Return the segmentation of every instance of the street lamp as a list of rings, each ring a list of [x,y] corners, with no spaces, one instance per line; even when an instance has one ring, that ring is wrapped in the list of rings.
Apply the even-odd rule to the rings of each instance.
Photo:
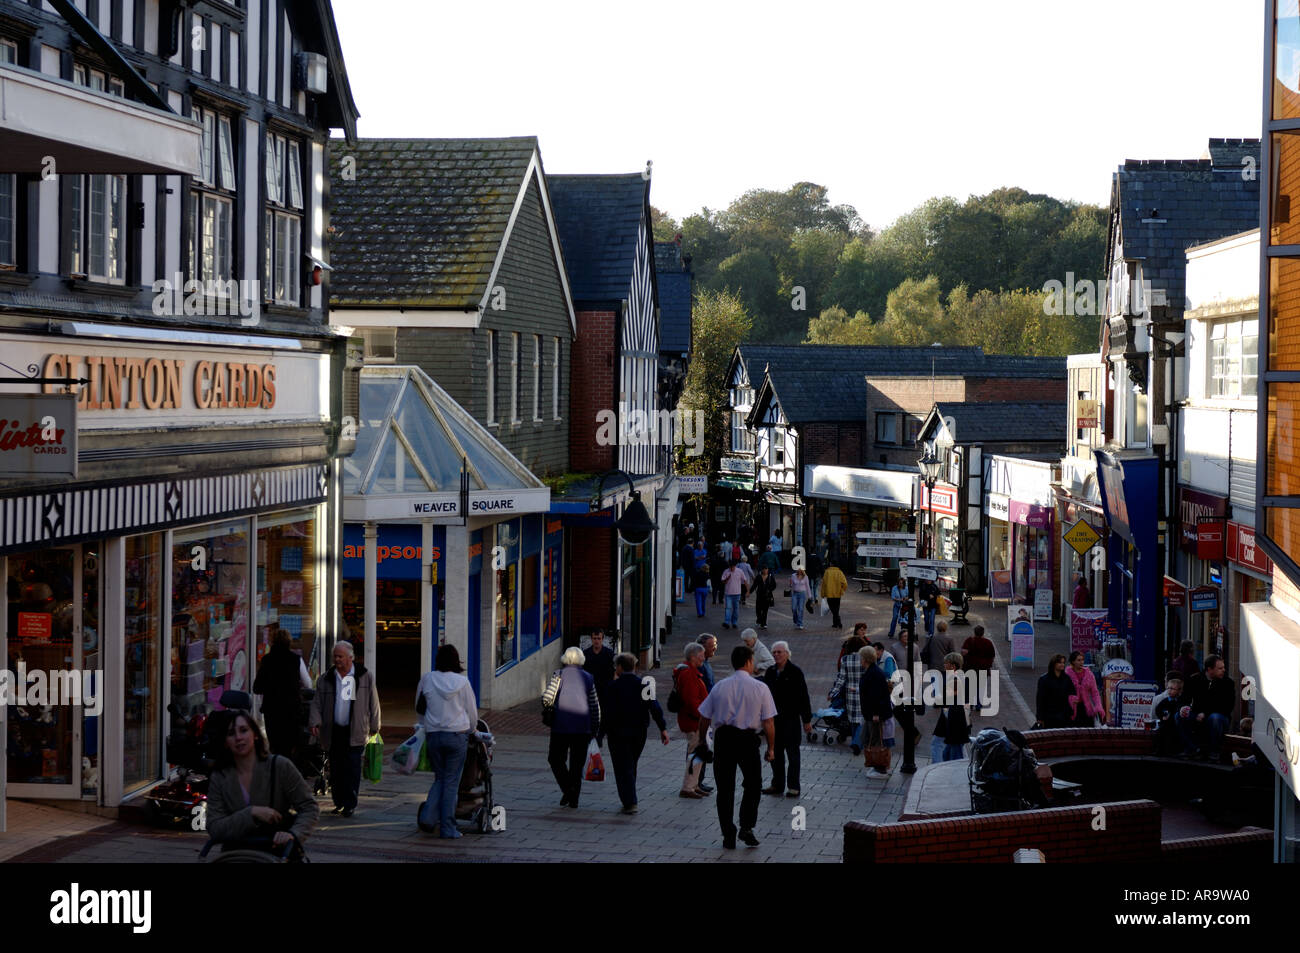
[[[614,526],[621,540],[630,546],[638,546],[646,542],[657,528],[657,524],[650,517],[630,476],[622,470],[615,469],[607,472],[599,478],[596,493],[590,504],[591,512],[600,511],[605,480],[612,476],[622,477],[628,482],[631,493],[628,503],[624,505],[622,517],[615,521]]]
[[[935,558],[935,535],[933,489],[938,480],[942,467],[942,460],[935,454],[933,446],[927,446],[924,454],[918,463],[918,468],[927,490],[927,505],[929,512],[930,534],[927,554],[930,559]]]

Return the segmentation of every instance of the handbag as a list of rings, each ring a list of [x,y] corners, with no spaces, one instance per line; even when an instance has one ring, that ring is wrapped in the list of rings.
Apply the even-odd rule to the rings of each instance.
[[[605,771],[603,764],[603,760],[596,741],[592,739],[589,744],[588,755],[584,772],[584,780],[595,782],[604,781]]]
[[[677,686],[677,678],[675,673],[673,679],[673,686],[666,701],[666,708],[669,713],[674,714],[680,713],[682,709],[682,699]]]
[[[871,727],[870,743],[864,750],[864,762],[866,767],[884,771],[888,771],[891,760],[891,751],[883,744],[879,723],[872,722]]]

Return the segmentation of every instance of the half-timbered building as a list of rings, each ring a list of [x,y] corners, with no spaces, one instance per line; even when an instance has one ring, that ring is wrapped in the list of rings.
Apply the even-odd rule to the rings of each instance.
[[[327,171],[331,129],[353,135],[356,115],[328,0],[30,0],[0,0],[0,416],[11,433],[0,433],[0,567],[8,583],[0,598],[0,649],[16,669],[94,672],[98,694],[10,708],[8,751],[0,777],[9,796],[80,800],[109,809],[139,801],[168,770],[164,743],[173,721],[208,710],[226,689],[248,690],[275,632],[285,630],[314,672],[327,665],[337,608],[332,559],[341,530],[336,517],[343,347],[326,320]]]

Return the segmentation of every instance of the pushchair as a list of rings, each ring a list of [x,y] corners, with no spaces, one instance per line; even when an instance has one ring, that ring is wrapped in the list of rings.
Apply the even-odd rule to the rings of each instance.
[[[330,793],[329,766],[325,751],[317,738],[313,737],[309,728],[303,726],[300,731],[299,740],[293,751],[292,760],[304,779],[312,784],[314,794],[321,796]],[[303,689],[301,693],[301,703],[299,724],[304,726],[308,725],[314,690]]]
[[[841,707],[826,707],[814,711],[811,728],[806,735],[808,743],[815,743],[818,729],[822,730],[822,740],[825,745],[848,742],[854,732],[854,726]]]
[[[983,814],[1023,810],[1049,806],[1036,773],[1038,763],[1024,736],[1016,730],[1001,731],[990,728],[981,731],[974,741],[968,767],[968,779],[973,812]]]
[[[469,736],[466,761],[462,771],[458,790],[455,817],[458,821],[470,821],[481,834],[492,829],[493,812],[495,805],[493,795],[492,764],[495,741],[485,720],[478,719],[475,732]],[[421,830],[430,833],[434,830],[433,826],[426,824],[422,817],[424,802],[417,809],[417,824]]]

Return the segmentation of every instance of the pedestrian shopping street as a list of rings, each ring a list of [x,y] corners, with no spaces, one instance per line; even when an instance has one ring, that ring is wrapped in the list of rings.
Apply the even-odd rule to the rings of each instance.
[[[494,796],[504,809],[504,830],[484,835],[468,832],[460,841],[444,841],[417,831],[415,810],[426,794],[431,775],[399,776],[387,763],[380,783],[362,782],[360,805],[350,820],[326,812],[306,848],[313,862],[501,861],[506,862],[841,862],[843,824],[849,820],[894,821],[902,810],[910,777],[900,773],[901,739],[888,777],[867,771],[846,745],[805,744],[802,749],[801,794],[798,798],[763,796],[755,831],[761,846],[723,851],[713,797],[698,801],[678,798],[686,752],[673,716],[668,715],[672,744],[663,747],[652,732],[638,770],[639,814],[622,815],[606,753],[606,781],[584,784],[580,810],[564,809],[546,761],[548,737],[540,719],[540,703],[532,702],[511,710],[484,714],[495,734]],[[205,840],[200,833],[151,827],[10,800],[9,830],[0,844],[0,861],[193,863]],[[806,631],[794,630],[786,599],[779,599],[760,638],[769,647],[780,638],[789,642],[793,660],[807,675],[814,711],[826,702],[841,638],[856,621],[867,621],[872,640],[886,641],[890,602],[884,594],[858,593],[853,585],[843,599],[844,632],[830,629],[830,616],[806,617]],[[719,680],[731,673],[727,657],[739,634],[721,628],[723,606],[710,605],[704,619],[696,619],[693,602],[681,603],[661,667],[654,672],[661,704],[671,689],[671,669],[685,644],[702,631],[719,636],[719,650],[711,663]],[[975,721],[975,731],[989,723],[1025,728],[1033,721],[1021,698],[1040,673],[1022,667],[1011,683],[999,680],[1001,710],[997,718]],[[1006,672],[1005,610],[979,598],[970,614],[971,622],[983,622],[999,653],[998,668]],[[414,713],[384,712],[388,752],[405,736],[395,718],[410,721]],[[923,768],[929,757],[933,712],[919,722],[925,734],[917,748],[917,765]],[[1052,639],[1061,626],[1040,623],[1040,642]],[[753,625],[753,605],[741,608],[741,626]],[[951,632],[958,647],[971,628],[956,625]],[[764,785],[771,780],[770,768],[764,767]],[[1038,651],[1043,663],[1052,647]]]

